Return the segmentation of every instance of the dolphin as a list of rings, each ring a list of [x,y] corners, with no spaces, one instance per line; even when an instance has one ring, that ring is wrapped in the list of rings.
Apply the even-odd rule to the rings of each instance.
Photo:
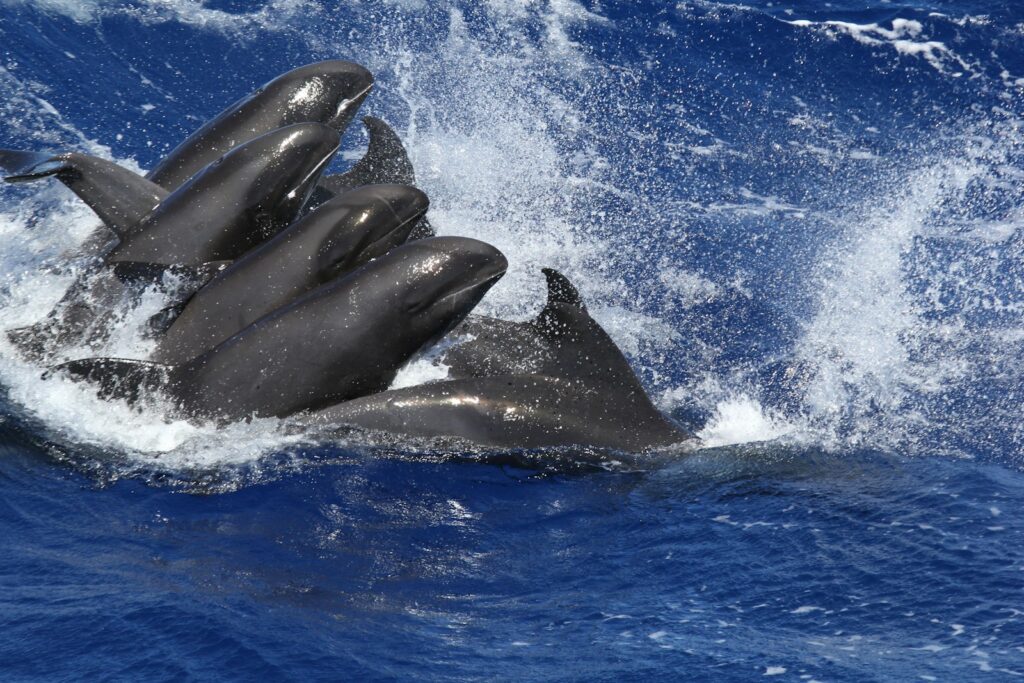
[[[562,378],[539,375],[500,375],[488,377],[445,381],[376,393],[296,417],[298,423],[309,426],[352,427],[422,438],[454,438],[482,446],[500,448],[591,447],[633,452],[693,442],[695,437],[676,425],[636,394],[618,394],[573,378]]]
[[[0,149],[0,166],[10,173],[4,180],[13,183],[28,182],[51,176],[61,181],[87,204],[118,238],[122,238],[170,194],[166,189],[113,162],[77,152],[63,153],[55,155],[4,149]]]
[[[76,152],[52,154],[0,149],[0,167],[9,172],[5,180],[14,184],[53,177],[62,182],[91,208],[118,240],[123,240],[134,232],[157,206],[172,193],[163,187],[111,161]],[[302,209],[307,212],[342,192],[361,186],[375,184],[392,184],[415,185],[415,175],[405,150],[394,131],[383,120],[368,116],[363,118],[370,140],[366,154],[346,173],[320,177],[318,184]],[[426,217],[422,217],[410,236],[414,239],[435,235]],[[109,235],[99,234],[89,242],[103,244],[109,241]]]
[[[151,358],[162,363],[177,364],[191,359],[316,286],[349,272],[405,242],[410,232],[429,205],[426,195],[413,187],[401,185],[370,185],[346,192],[320,206],[269,241],[247,253],[218,274],[192,297],[161,339]]]
[[[326,176],[321,180],[318,192],[323,199],[360,186],[375,184],[396,184],[415,185],[416,180],[413,167],[406,151],[400,139],[393,129],[381,119],[371,116],[365,116],[362,120],[369,137],[367,151],[363,157],[344,174]]]
[[[275,234],[294,220],[315,186],[320,175],[339,147],[339,134],[334,130],[319,123],[300,123],[279,128],[236,147],[209,165],[168,196],[138,225],[129,232],[107,257],[107,262],[141,262],[158,264],[195,266],[214,261],[231,260]]]
[[[456,378],[529,374],[582,378],[590,382],[614,386],[618,392],[644,393],[643,388],[626,358],[604,330],[589,314],[577,289],[562,273],[550,268],[542,268],[547,286],[547,302],[535,319],[525,322],[514,322],[474,315],[456,330],[456,334],[471,335],[471,340],[452,346],[441,356],[440,362],[449,367],[449,377]]]
[[[63,364],[51,370],[100,384],[100,396],[137,400],[144,390],[158,390],[172,398],[180,413],[195,419],[234,420],[250,417],[284,417],[386,389],[400,367],[425,346],[429,346],[460,322],[507,269],[507,259],[494,247],[470,238],[434,237],[405,244],[349,274],[321,286],[259,320],[207,352],[181,365],[167,365],[146,361],[115,359],[84,359]]]
[[[340,60],[330,60],[307,65],[278,76],[251,94],[241,98],[188,137],[149,172],[147,179],[169,190],[174,190],[202,169],[237,146],[278,128],[299,123],[321,123],[343,133],[373,86],[373,75],[359,64]]]
[[[318,123],[301,123],[275,129],[233,148],[188,179],[172,192],[112,162],[78,153],[52,155],[12,150],[0,150],[0,166],[12,174],[4,178],[9,182],[26,182],[52,176],[61,181],[89,205],[121,241],[115,251],[121,254],[140,251],[139,234],[148,231],[143,243],[152,245],[161,231],[171,230],[170,242],[188,232],[207,232],[220,234],[219,239],[232,240],[236,232],[223,225],[221,235],[215,224],[233,220],[242,225],[257,223],[267,229],[278,229],[292,220],[309,198],[323,171],[338,149],[341,137],[333,129]],[[169,214],[192,225],[169,228]],[[169,253],[160,255],[153,263],[175,263]],[[242,240],[242,247],[251,246],[250,241]],[[113,260],[131,260],[114,255]]]
[[[49,176],[57,177],[89,205],[119,239],[129,227],[137,224],[158,203],[208,165],[237,146],[278,128],[297,123],[321,123],[343,133],[373,86],[373,77],[364,67],[348,61],[330,60],[300,67],[277,77],[253,93],[237,101],[182,142],[144,177],[109,161],[74,152],[49,154],[0,149],[0,167],[11,173],[7,181],[22,182]],[[91,242],[105,242],[109,237],[97,234]]]
[[[523,324],[482,317],[467,320],[458,330],[476,333],[476,338],[448,350],[439,360],[449,366],[449,381],[389,391],[336,405],[300,418],[306,424],[358,427],[420,437],[453,437],[492,447],[527,447],[588,446],[633,451],[685,443],[696,438],[661,413],[652,402],[625,357],[600,325],[589,315],[576,287],[559,271],[544,268],[549,300],[536,318]]]

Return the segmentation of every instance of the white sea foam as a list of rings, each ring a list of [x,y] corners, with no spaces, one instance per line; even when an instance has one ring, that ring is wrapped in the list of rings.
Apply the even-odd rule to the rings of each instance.
[[[273,30],[287,26],[289,21],[298,16],[311,14],[319,9],[319,5],[309,0],[270,0],[257,10],[249,12],[231,12],[207,8],[202,0],[144,0],[137,4],[127,5],[117,0],[0,0],[4,5],[26,5],[48,14],[63,16],[81,24],[94,23],[105,17],[120,15],[128,15],[145,24],[176,22],[195,28],[229,33],[242,39],[250,29]]]
[[[885,184],[889,194],[866,200],[836,221],[848,227],[844,238],[823,256],[817,270],[818,307],[796,347],[796,355],[805,366],[813,368],[812,378],[806,383],[803,410],[818,430],[844,443],[858,442],[910,452],[926,430],[945,423],[951,434],[965,426],[952,423],[954,417],[925,408],[930,397],[943,396],[983,371],[977,364],[985,361],[968,350],[984,331],[970,331],[968,319],[974,307],[998,311],[1000,296],[991,288],[995,286],[963,263],[922,273],[907,257],[923,237],[943,236],[943,214],[951,207],[969,206],[969,194],[990,183],[990,191],[999,191],[999,168],[1006,163],[1007,139],[1015,139],[1016,122],[1005,126],[985,126],[990,135],[959,135],[955,152],[947,149],[923,161],[919,167],[894,171],[899,179]],[[951,311],[940,292],[954,289],[964,301]],[[930,286],[922,289],[921,276]],[[968,238],[960,233],[954,239]]]
[[[796,427],[777,417],[768,416],[758,402],[746,396],[740,396],[723,401],[716,406],[714,417],[697,434],[705,447],[716,447],[760,441],[769,441],[779,439],[796,431]]]
[[[817,22],[805,19],[786,21],[790,25],[817,30],[831,36],[847,35],[859,43],[870,46],[890,46],[899,54],[924,58],[937,71],[957,75],[963,72],[972,72],[974,67],[941,42],[922,39],[923,25],[915,20],[897,18],[892,20],[891,28],[886,28],[876,23],[858,24],[850,22],[830,20]]]
[[[616,184],[611,166],[586,134],[591,126],[584,102],[603,94],[591,88],[594,65],[571,36],[580,26],[608,24],[599,14],[571,1],[527,2],[488,0],[481,8],[500,30],[482,37],[459,10],[450,10],[448,36],[425,47],[393,37],[384,26],[366,63],[378,74],[379,93],[409,150],[420,183],[432,199],[431,219],[442,234],[466,234],[495,243],[510,259],[509,273],[482,302],[481,312],[522,320],[535,314],[544,300],[543,265],[561,269],[579,286],[592,312],[643,372],[655,373],[659,362],[688,340],[668,323],[644,311],[644,297],[681,310],[713,300],[732,288],[743,292],[742,274],[726,274],[716,281],[666,262],[648,287],[631,286],[618,267],[648,257],[632,219],[583,211],[591,194],[613,197],[625,207],[643,206],[645,188]],[[971,183],[998,175],[1008,186],[1019,182],[1010,163],[979,160],[969,152],[925,159],[918,168],[900,169],[887,185],[898,191],[869,199],[834,218],[846,230],[841,241],[824,250],[813,284],[818,303],[796,348],[797,360],[811,367],[799,418],[782,418],[753,397],[757,392],[722,377],[700,376],[683,390],[664,392],[659,403],[668,410],[695,401],[712,418],[699,434],[709,446],[810,436],[827,442],[906,443],[931,420],[914,407],[913,396],[936,394],[968,373],[961,356],[929,354],[926,335],[956,335],[958,322],[942,331],[910,294],[903,256],[919,237],[936,234],[935,208],[959,200]],[[216,428],[166,419],[159,406],[142,412],[97,400],[88,389],[61,380],[39,381],[39,368],[18,359],[5,342],[0,345],[0,378],[14,401],[71,442],[87,443],[173,468],[244,463],[302,442],[276,419]],[[0,297],[0,329],[29,323],[45,314],[74,277],[60,256],[84,240],[95,225],[90,213],[60,188],[46,187],[27,200],[22,189],[0,215],[0,261],[7,276]],[[301,33],[314,54],[336,54],[348,37],[345,28],[329,29],[338,12],[303,2],[278,1],[246,13],[211,10],[192,0],[146,0],[129,8],[113,3],[39,0],[35,6],[84,22],[126,11],[143,23],[175,21],[206,30],[291,30],[308,15],[325,20],[323,31]],[[0,67],[0,106],[16,138],[52,145],[68,145],[110,158],[110,149],[86,137],[51,104],[45,85],[21,78],[13,66]],[[943,44],[928,40],[921,23],[897,19],[890,27],[832,22],[790,22],[925,60],[941,71],[971,68]],[[811,211],[795,201],[741,187],[722,200],[694,208],[705,213],[802,218]],[[101,351],[110,355],[143,358],[149,347],[137,332],[160,298],[150,291]],[[724,157],[743,153],[696,125],[676,151],[690,158]],[[853,159],[871,172],[884,165],[866,150],[818,142],[793,141],[811,159]],[[395,380],[396,387],[444,378],[446,370],[427,357],[410,364]],[[1020,216],[972,226],[979,239],[1006,240],[1021,225]],[[828,124],[803,111],[791,118],[794,137],[828,130]],[[548,76],[577,83],[578,101],[547,86]],[[416,0],[392,0],[411,14],[436,9]],[[983,136],[959,135],[963,147],[981,146]],[[974,232],[960,231],[956,239],[974,239]],[[1009,345],[1011,333],[992,339]],[[1015,305],[993,299],[995,308]]]

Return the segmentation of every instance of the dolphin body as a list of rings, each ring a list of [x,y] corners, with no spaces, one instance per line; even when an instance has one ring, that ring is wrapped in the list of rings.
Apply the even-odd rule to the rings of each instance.
[[[451,349],[440,359],[457,379],[383,392],[332,406],[301,417],[303,424],[354,427],[418,437],[451,437],[490,447],[517,448],[576,446],[605,448],[632,452],[693,442],[695,438],[657,410],[619,348],[588,313],[574,285],[556,270],[544,269],[548,287],[548,302],[534,321],[518,323],[486,318],[469,319],[461,329],[474,330],[478,337]]]
[[[52,177],[63,183],[92,209],[119,241],[131,235],[158,205],[170,195],[171,191],[111,161],[76,152],[52,154],[0,149],[0,167],[9,173],[4,179],[11,183],[22,183]],[[365,156],[346,173],[320,177],[317,186],[302,209],[308,211],[341,193],[361,186],[375,184],[394,184],[415,185],[415,174],[405,149],[397,135],[385,122],[367,115],[363,120],[369,135],[369,144]],[[424,216],[413,230],[412,239],[433,236],[434,231]],[[171,189],[178,189],[192,178]]]
[[[28,182],[48,177],[54,177],[61,181],[89,206],[112,232],[119,238],[130,232],[151,211],[170,194],[168,190],[111,161],[76,152],[62,153],[54,155],[5,149],[0,151],[0,167],[11,173],[4,179],[11,183]]]
[[[456,237],[434,237],[405,244],[349,274],[324,285],[264,317],[207,352],[181,365],[114,359],[86,359],[58,365],[53,371],[99,383],[101,396],[137,400],[144,390],[160,390],[173,400],[182,414],[198,419],[233,420],[250,417],[282,417],[384,390],[393,380],[397,370],[422,348],[429,346],[462,320],[492,285],[504,274],[508,262],[496,248],[476,240]]]
[[[454,438],[487,447],[503,448],[590,447],[632,452],[683,444],[694,439],[636,395],[618,395],[575,379],[535,375],[502,375],[482,378],[451,380],[387,391],[351,400],[298,418],[304,425],[354,427],[393,434],[429,438]]]
[[[144,177],[108,161],[77,153],[46,154],[0,149],[0,167],[13,174],[6,179],[15,183],[53,175],[63,182],[92,208],[119,239],[125,228],[134,225],[160,201],[210,164],[236,147],[276,129],[298,123],[321,123],[343,133],[373,86],[373,75],[360,65],[348,61],[330,60],[300,67],[281,75],[230,106],[183,141]]]
[[[413,187],[401,185],[369,185],[346,192],[318,207],[269,241],[247,253],[218,274],[192,297],[162,338],[152,355],[152,360],[171,364],[182,363],[213,347],[267,314],[321,284],[352,271],[404,242],[429,205],[426,195]]]

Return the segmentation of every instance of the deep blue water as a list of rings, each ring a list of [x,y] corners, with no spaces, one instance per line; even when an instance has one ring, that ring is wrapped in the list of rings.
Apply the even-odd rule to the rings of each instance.
[[[0,147],[75,149],[147,168],[209,116],[282,71],[319,59],[349,57],[374,70],[378,85],[363,109],[390,121],[406,141],[438,231],[488,239],[509,255],[510,272],[481,304],[486,312],[521,318],[534,314],[543,296],[539,267],[556,265],[577,282],[593,313],[625,350],[661,407],[698,431],[706,446],[689,455],[622,454],[604,467],[577,466],[583,453],[533,453],[516,463],[401,443],[386,446],[299,432],[278,420],[207,429],[170,421],[154,406],[140,413],[53,379],[0,343],[0,678],[7,680],[754,680],[1014,680],[1024,674],[1024,407],[1024,8],[1013,2],[583,2],[313,2],[0,0]],[[63,188],[40,185],[0,188],[0,328],[14,328],[43,316],[73,277],[71,256],[95,223]],[[144,356],[138,326],[161,302],[155,292],[125,316],[104,355]],[[346,134],[339,170],[358,157],[364,138],[357,125]],[[409,368],[406,383],[440,376],[428,358]]]

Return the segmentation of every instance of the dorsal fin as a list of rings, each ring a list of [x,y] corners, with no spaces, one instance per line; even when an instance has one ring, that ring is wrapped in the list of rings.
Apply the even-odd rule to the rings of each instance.
[[[416,185],[416,175],[406,149],[392,128],[376,117],[361,117],[370,137],[367,153],[346,172],[339,175],[330,175],[322,177],[306,206],[306,210],[313,209],[347,190],[364,185],[394,184],[403,185]],[[409,242],[434,237],[434,228],[424,215],[409,234]]]
[[[565,335],[569,330],[572,320],[576,320],[580,316],[565,312],[565,307],[580,314],[586,315],[586,309],[576,288],[562,273],[550,268],[543,268],[542,271],[546,278],[548,290],[548,298],[546,304],[533,323],[542,336],[551,339]]]
[[[394,184],[415,185],[415,173],[407,152],[396,132],[381,119],[371,116],[367,116],[362,119],[369,136],[367,152],[350,170],[343,174],[322,177],[306,209],[314,208],[346,190],[366,185],[381,184]],[[424,216],[415,226],[409,236],[409,241],[435,236],[435,231]]]
[[[11,183],[28,182],[51,176],[56,177],[92,208],[105,224],[121,238],[128,234],[168,195],[168,191],[133,172],[112,162],[92,156],[76,153],[52,155],[14,150],[0,150],[0,167],[11,173],[4,179]]]
[[[545,276],[547,282],[548,292],[548,305],[559,303],[569,304],[585,311],[585,306],[577,289],[563,274],[556,270],[551,268],[542,268],[542,272]]]
[[[98,394],[101,398],[125,400],[131,403],[137,402],[144,392],[148,393],[162,390],[170,384],[173,367],[149,361],[107,358],[89,358],[67,362],[53,367],[43,373],[44,380],[55,373],[65,374],[76,380],[84,380],[98,385]]]
[[[347,173],[324,177],[320,184],[337,193],[344,190],[364,185],[379,184],[400,184],[411,185],[415,184],[415,174],[407,153],[400,139],[393,129],[381,119],[367,115],[362,119],[370,138],[366,154]]]

